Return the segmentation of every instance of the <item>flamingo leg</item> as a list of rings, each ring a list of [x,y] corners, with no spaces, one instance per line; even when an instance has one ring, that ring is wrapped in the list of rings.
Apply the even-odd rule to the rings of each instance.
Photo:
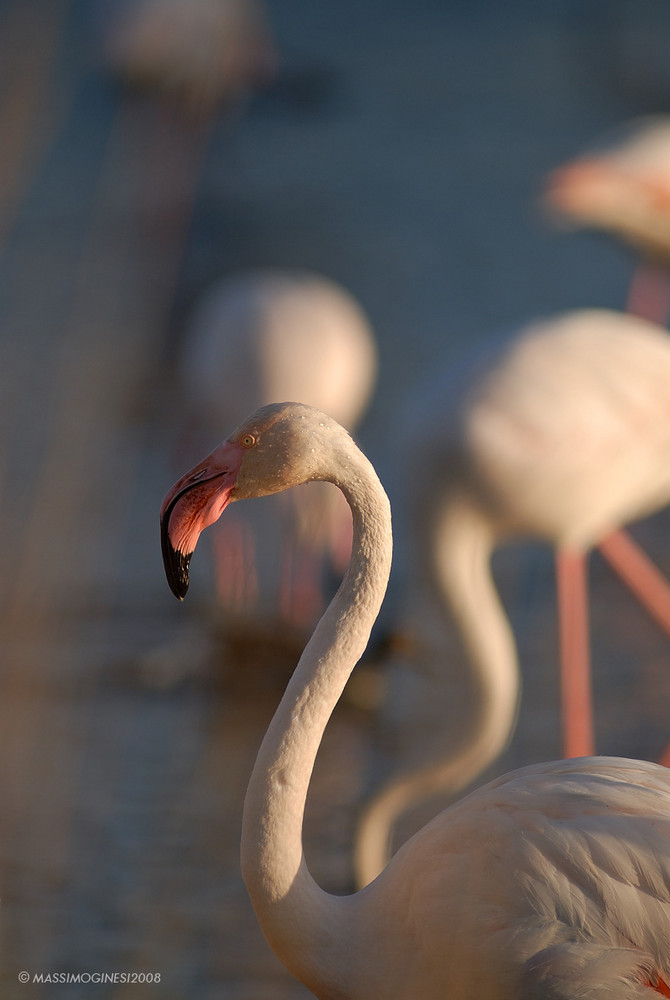
[[[312,624],[322,610],[323,598],[320,581],[321,559],[314,553],[301,551],[299,546],[287,541],[284,547],[280,586],[279,605],[281,618],[289,624],[302,627]]]
[[[670,636],[670,583],[626,532],[618,530],[605,537],[599,544],[598,548],[611,566],[661,628]],[[670,767],[670,742],[666,747],[659,761],[662,765]]]
[[[293,559],[294,554],[293,547],[286,541],[284,541],[281,562],[279,590],[279,610],[281,619],[285,621],[290,622],[292,615],[292,593]]]
[[[255,547],[253,533],[245,522],[229,518],[228,523],[219,525],[212,535],[217,598],[222,607],[231,612],[242,612],[254,603],[258,596],[258,583],[255,570]]]
[[[665,326],[670,314],[670,277],[667,268],[659,264],[650,262],[642,262],[636,267],[630,286],[626,308],[629,313]]]
[[[590,756],[595,753],[591,688],[588,618],[588,600],[586,576],[586,558],[583,552],[565,548],[558,548],[556,555],[561,680],[562,750],[564,758]]]
[[[598,548],[611,567],[634,594],[642,605],[666,633],[670,635],[670,583],[627,532],[620,529],[608,535],[599,542]]]

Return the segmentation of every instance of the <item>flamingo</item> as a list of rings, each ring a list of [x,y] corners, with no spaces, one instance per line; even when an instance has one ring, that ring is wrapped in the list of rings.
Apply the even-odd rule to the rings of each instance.
[[[401,848],[372,885],[350,895],[334,896],[321,889],[308,871],[302,843],[303,818],[312,769],[328,720],[367,641],[387,587],[392,549],[390,504],[373,468],[345,430],[326,414],[296,402],[262,407],[170,489],[161,506],[161,538],[167,578],[174,595],[183,600],[189,585],[189,564],[200,533],[232,502],[275,493],[312,480],[327,480],[340,488],[351,509],[354,535],[351,560],[340,587],[309,640],[266,733],[251,776],[243,810],[241,863],[244,880],[265,938],[285,966],[319,998],[345,1000],[467,1000],[529,1000],[583,997],[623,1000],[670,994],[670,771],[652,763],[610,758],[589,758],[532,765],[498,778],[441,813]]]
[[[667,270],[670,260],[670,118],[661,114],[637,119],[604,140],[595,149],[552,171],[546,181],[544,199],[551,211],[574,225],[603,230],[622,240],[643,256],[645,262],[636,268],[628,299],[628,311],[665,324],[670,308],[670,283]]]
[[[375,340],[366,315],[351,294],[333,280],[309,271],[273,268],[254,268],[232,272],[209,288],[200,299],[185,334],[180,370],[184,401],[195,429],[208,436],[216,434],[219,427],[236,423],[247,410],[281,398],[301,399],[326,411],[352,431],[369,403],[376,376],[377,360]],[[232,615],[253,615],[255,629],[262,614],[278,615],[285,623],[301,626],[313,624],[322,606],[318,577],[323,554],[329,552],[336,571],[343,571],[348,559],[351,534],[344,502],[333,488],[321,484],[277,500],[271,511],[260,512],[257,520],[220,531],[216,537],[217,588],[221,605]],[[261,593],[253,555],[263,552],[269,593]]]
[[[181,107],[186,115],[204,119],[212,118],[221,107],[233,108],[251,89],[272,79],[276,66],[276,55],[261,0],[126,0],[115,12],[108,25],[104,45],[107,64],[117,76],[135,88],[161,94]]]
[[[478,710],[473,732],[456,753],[394,777],[372,797],[361,817],[356,846],[357,883],[364,886],[378,874],[388,857],[392,829],[399,816],[411,806],[437,793],[453,794],[467,787],[505,748],[515,727],[520,685],[515,640],[491,577],[490,560],[494,548],[507,537],[528,536],[551,543],[555,547],[559,606],[562,697],[563,756],[578,757],[595,753],[589,665],[586,560],[588,550],[596,546],[668,632],[670,628],[670,587],[620,526],[670,503],[670,344],[664,329],[634,316],[605,310],[583,310],[528,324],[511,336],[488,345],[488,352],[442,373],[422,395],[403,446],[413,584],[419,582],[460,633],[478,690]],[[662,763],[670,763],[667,749]]]
[[[168,326],[194,211],[200,178],[212,135],[217,127],[230,127],[238,118],[253,90],[268,85],[276,73],[277,56],[262,0],[116,0],[100,19],[100,61],[107,73],[123,85],[112,137],[122,151],[128,178],[126,196],[139,225],[137,236],[149,241],[143,270],[152,315],[146,320],[159,330]]]

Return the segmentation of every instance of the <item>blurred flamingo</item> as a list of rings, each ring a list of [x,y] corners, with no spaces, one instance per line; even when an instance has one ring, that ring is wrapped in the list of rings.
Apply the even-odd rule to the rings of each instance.
[[[608,232],[632,247],[644,258],[635,271],[628,299],[628,311],[661,323],[666,322],[670,308],[670,277],[667,272],[670,261],[670,117],[658,115],[637,119],[604,140],[592,150],[551,172],[546,182],[544,197],[546,205],[568,223]]]
[[[200,443],[217,435],[219,427],[236,423],[251,408],[276,400],[303,400],[329,413],[350,430],[356,426],[370,401],[376,377],[376,346],[369,322],[353,297],[334,281],[310,272],[267,268],[243,270],[228,275],[205,292],[194,311],[185,336],[180,369],[185,405],[192,433]],[[321,578],[323,557],[328,554],[336,571],[345,569],[350,549],[350,526],[346,507],[338,491],[326,484],[316,484],[282,497],[256,511],[251,504],[247,518],[214,532],[215,562],[219,600],[229,614],[278,617],[282,621],[301,626],[313,622],[322,605]],[[258,584],[257,563],[263,561],[262,584]]]
[[[237,119],[253,91],[269,85],[275,77],[277,62],[276,50],[262,0],[125,0],[110,6],[102,25],[101,57],[106,71],[123,84],[120,94],[120,130],[129,176],[128,189],[141,235],[149,237],[143,270],[150,284],[149,299],[163,311],[155,325],[163,329],[168,320],[194,210],[202,169],[214,130],[224,124],[227,128]]]
[[[435,793],[455,793],[470,784],[505,748],[515,725],[519,688],[517,654],[514,639],[491,576],[490,559],[494,548],[504,539],[525,535],[552,543],[556,551],[562,696],[563,756],[576,757],[594,754],[588,637],[586,554],[596,546],[663,628],[670,633],[670,586],[620,526],[660,509],[670,501],[670,342],[664,329],[641,318],[604,310],[585,310],[534,323],[492,345],[478,357],[447,369],[418,398],[402,455],[414,590],[437,601],[442,614],[453,618],[469,659],[480,697],[474,731],[460,752],[393,779],[371,800],[361,820],[356,853],[359,884],[367,884],[386,864],[392,827],[403,810]]]
[[[131,87],[157,95],[180,108],[184,116],[209,120],[221,109],[230,111],[256,87],[272,78],[276,65],[276,53],[261,0],[127,0],[118,5],[108,25],[105,42],[105,56],[110,69]]]

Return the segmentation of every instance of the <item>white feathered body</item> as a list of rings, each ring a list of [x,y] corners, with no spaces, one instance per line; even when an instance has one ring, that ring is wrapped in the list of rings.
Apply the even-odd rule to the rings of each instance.
[[[584,310],[531,324],[465,369],[454,368],[435,389],[420,418],[422,450],[438,449],[433,464],[448,483],[472,490],[502,532],[529,534],[556,543],[591,545],[610,529],[649,514],[670,502],[670,341],[663,329],[642,319],[608,310]]]
[[[320,408],[349,429],[355,426],[369,402],[376,374],[376,347],[369,323],[355,299],[335,282],[314,273],[266,268],[232,273],[206,291],[197,305],[186,333],[182,365],[183,381],[189,407],[199,414],[203,422],[218,428],[239,422],[250,409],[278,401],[298,400]]]
[[[443,812],[404,845],[372,886],[350,898],[358,912],[354,933],[364,934],[367,920],[375,931],[369,948],[383,947],[386,962],[391,962],[400,923],[404,942],[395,972],[384,969],[384,996],[455,1000],[542,1000],[576,997],[601,1000],[652,996],[650,989],[624,982],[645,961],[670,978],[670,771],[650,763],[609,758],[588,758],[533,765],[498,778]],[[435,982],[426,984],[426,969],[435,968]],[[440,928],[440,935],[425,932],[427,927]],[[422,984],[421,992],[413,992],[412,982]],[[389,982],[397,984],[397,991],[388,993]],[[415,966],[407,966],[408,955],[413,956]]]

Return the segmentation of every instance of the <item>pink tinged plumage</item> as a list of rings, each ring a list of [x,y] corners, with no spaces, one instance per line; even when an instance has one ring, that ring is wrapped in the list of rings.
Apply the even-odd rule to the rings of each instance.
[[[551,211],[571,225],[605,231],[633,247],[645,258],[635,271],[629,292],[627,309],[632,313],[665,324],[670,310],[670,280],[668,274],[670,259],[670,118],[658,115],[635,120],[597,148],[552,171],[545,184],[544,201]]]
[[[670,985],[659,976],[655,976],[654,980],[649,980],[643,981],[643,985],[650,987],[664,997],[670,997]]]
[[[390,506],[374,470],[343,429],[319,411],[292,403],[263,408],[228,440],[238,443],[247,432],[256,440],[242,456],[230,499],[263,496],[318,478],[336,483],[352,509],[354,534],[351,560],[340,588],[308,642],[263,741],[245,799],[241,869],[266,940],[291,972],[323,1000],[445,1000],[575,1000],[632,1000],[666,994],[670,971],[670,771],[652,763],[594,757],[534,765],[496,779],[439,815],[400,849],[378,878],[364,890],[349,896],[331,896],[314,883],[303,853],[302,832],[305,804],[315,759],[328,719],[368,639],[387,585],[391,552]],[[169,493],[162,511],[169,535],[171,513],[181,494],[177,487]]]

